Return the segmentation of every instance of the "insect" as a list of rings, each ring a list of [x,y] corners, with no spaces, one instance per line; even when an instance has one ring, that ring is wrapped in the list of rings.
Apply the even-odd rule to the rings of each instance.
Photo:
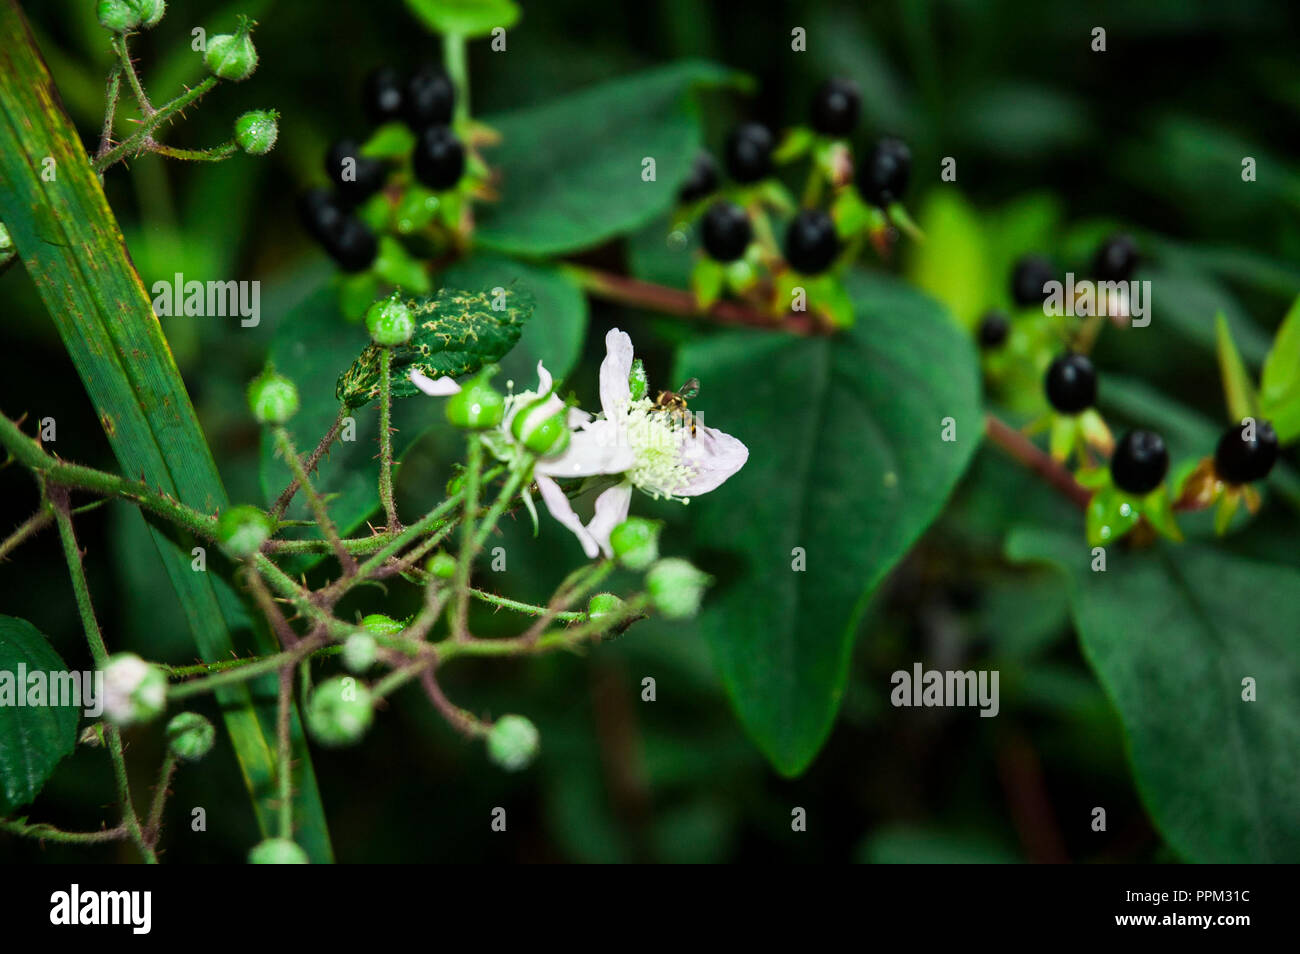
[[[684,423],[689,422],[692,437],[696,437],[696,423],[694,414],[689,410],[687,402],[697,396],[700,385],[698,379],[692,377],[676,391],[660,391],[655,399],[654,406],[656,410],[663,411],[679,419]]]

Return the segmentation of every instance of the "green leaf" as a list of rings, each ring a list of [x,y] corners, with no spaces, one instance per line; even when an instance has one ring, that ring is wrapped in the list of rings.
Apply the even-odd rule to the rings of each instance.
[[[1294,704],[1300,688],[1300,603],[1286,596],[1300,591],[1300,573],[1291,568],[1247,560],[1206,544],[1160,545],[1143,551],[1109,548],[1107,572],[1090,571],[1091,553],[1079,541],[1054,531],[1020,528],[1009,537],[1007,551],[1013,560],[1049,562],[1068,578],[1074,619],[1084,654],[1122,720],[1139,793],[1153,821],[1171,846],[1189,861],[1223,863],[1293,861],[1300,857],[1300,828],[1295,823],[1295,792],[1300,789],[1300,709]],[[1257,702],[1242,701],[1244,678],[1257,681]]]
[[[1278,331],[1263,366],[1260,398],[1261,414],[1272,423],[1280,441],[1285,444],[1300,436],[1300,298],[1296,298]]]
[[[408,253],[401,243],[391,236],[385,235],[380,237],[378,245],[378,253],[372,267],[374,272],[386,282],[400,289],[418,294],[428,294],[431,288],[431,282],[423,264]]]
[[[1089,501],[1086,512],[1086,535],[1089,546],[1098,546],[1114,543],[1133,529],[1140,520],[1141,514],[1127,494],[1112,486],[1107,486],[1097,491]]]
[[[416,332],[408,343],[393,348],[391,389],[394,398],[408,397],[421,393],[409,379],[411,370],[418,370],[430,377],[461,377],[497,361],[518,342],[523,325],[532,312],[533,303],[516,288],[500,287],[497,294],[492,290],[470,292],[443,288],[435,296],[408,300],[407,304],[417,320]],[[360,408],[378,397],[380,386],[380,357],[383,349],[372,343],[339,378],[336,387],[336,400],[349,409]]]
[[[723,681],[744,726],[778,770],[790,776],[805,770],[829,733],[844,689],[849,653],[869,595],[939,512],[980,442],[983,430],[977,362],[968,338],[936,303],[895,281],[853,271],[845,279],[858,317],[854,329],[833,338],[798,338],[774,333],[732,332],[687,344],[678,355],[674,379],[698,376],[704,387],[696,405],[709,423],[737,436],[751,449],[747,465],[719,489],[692,501],[688,516],[699,564],[719,579],[695,625],[710,644]],[[945,417],[956,420],[956,442],[940,440]],[[806,573],[793,570],[797,547],[806,553]]]
[[[939,299],[965,327],[973,329],[981,316],[994,302],[993,279],[985,253],[985,242],[978,217],[959,191],[951,188],[933,189],[927,196],[918,216],[920,227],[928,237],[925,242],[913,245],[908,264],[908,278],[925,291]]]
[[[707,308],[717,301],[722,291],[727,275],[725,267],[707,255],[697,257],[690,276],[690,286],[700,307]]]
[[[859,847],[857,853],[859,862],[873,864],[1014,864],[1021,860],[1011,848],[986,833],[975,831],[951,831],[935,828],[894,825],[874,831]]]
[[[501,202],[481,206],[476,238],[482,246],[530,257],[554,256],[598,245],[617,235],[633,231],[672,206],[702,143],[693,91],[703,86],[738,85],[738,74],[705,62],[688,61],[623,78],[535,107],[486,119],[502,135],[502,143],[486,156],[500,174]],[[655,159],[656,180],[643,181],[643,159]]]
[[[489,35],[496,28],[510,29],[519,18],[521,8],[511,0],[405,0],[407,8],[430,30],[440,34],[454,34],[471,38]]]
[[[226,494],[181,377],[77,131],[59,105],[57,94],[16,4],[0,3],[0,88],[0,214],[84,384],[123,473],[137,477],[207,514],[227,505]],[[262,831],[271,831],[277,818],[275,677],[224,688],[216,692]],[[153,527],[153,539],[184,608],[199,654],[208,661],[229,658],[234,650],[233,631],[244,623],[242,606],[230,591],[219,589],[209,574],[192,572],[190,548],[195,543]],[[332,853],[309,753],[295,713],[291,725],[296,765],[295,814],[298,840],[314,861],[330,861]],[[252,634],[254,647],[264,654],[278,649],[268,629],[259,625]],[[53,159],[59,175],[47,183],[39,174],[41,158]]]
[[[1240,422],[1246,418],[1255,416],[1257,403],[1253,386],[1234,342],[1225,317],[1220,311],[1216,316],[1216,349],[1229,415],[1234,422]]]
[[[67,672],[67,666],[40,632],[29,621],[0,614],[0,817],[33,801],[59,761],[72,752],[75,746],[79,712],[77,706],[53,706],[48,674]],[[27,685],[18,681],[20,665],[26,674],[41,673],[46,677],[44,705],[18,705],[19,697],[28,703]]]

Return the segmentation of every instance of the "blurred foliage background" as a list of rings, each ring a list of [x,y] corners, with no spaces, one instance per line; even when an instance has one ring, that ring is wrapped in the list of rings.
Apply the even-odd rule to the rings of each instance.
[[[775,773],[735,721],[704,644],[688,631],[651,620],[587,656],[457,665],[444,678],[451,698],[481,713],[527,712],[542,730],[543,754],[532,771],[508,777],[441,723],[415,689],[398,695],[363,745],[314,757],[340,861],[813,861],[1174,861],[1139,801],[1117,717],[1076,646],[1063,577],[1006,563],[1000,543],[1017,521],[1079,530],[1079,515],[994,450],[982,449],[945,514],[876,594],[861,626],[835,731],[809,770],[793,780]],[[964,323],[1006,300],[1010,261],[1030,250],[1082,265],[1104,232],[1119,225],[1135,234],[1160,283],[1154,320],[1170,334],[1104,338],[1099,356],[1114,414],[1157,415],[1203,453],[1224,416],[1213,347],[1213,312],[1226,312],[1247,361],[1257,368],[1277,323],[1300,288],[1300,169],[1290,151],[1300,113],[1299,8],[1279,1],[1011,2],[752,3],[675,0],[618,5],[555,0],[527,4],[503,54],[471,45],[472,102],[477,116],[534,104],[645,67],[698,55],[755,76],[756,96],[709,98],[705,136],[716,149],[732,121],[747,115],[779,128],[803,121],[812,88],[832,74],[856,78],[864,94],[863,134],[900,134],[916,155],[910,206],[932,241],[879,268],[906,274],[945,300]],[[161,26],[134,41],[148,88],[169,92],[202,76],[189,29],[229,30],[238,11],[255,17],[261,66],[251,82],[219,88],[169,138],[193,148],[225,140],[234,117],[248,108],[278,108],[282,137],[270,157],[191,166],[148,156],[108,172],[106,187],[145,285],[174,275],[261,280],[263,322],[253,329],[219,318],[162,319],[233,500],[259,500],[259,432],[247,414],[242,390],[266,359],[278,322],[334,272],[297,224],[293,196],[321,180],[320,159],[332,139],[366,133],[358,98],[363,75],[382,63],[405,70],[440,58],[437,39],[421,32],[400,2],[172,2]],[[116,503],[81,519],[80,532],[108,644],[179,664],[194,660],[184,622],[139,515]],[[7,413],[57,418],[60,456],[113,470],[114,461],[80,383],[26,275],[17,267],[0,278],[5,356],[0,402]],[[238,861],[256,837],[227,741],[205,765],[179,774],[164,841],[169,861]],[[69,112],[91,145],[100,125],[110,47],[88,0],[44,0],[24,5]],[[55,534],[47,532],[0,569],[2,612],[35,621],[73,668],[89,666]],[[891,709],[888,674],[917,660],[932,668],[997,668],[1002,674],[1002,714],[981,720],[972,709]],[[654,381],[668,378],[683,324],[594,302],[582,359],[569,384],[592,395],[606,328],[631,330]],[[95,827],[112,790],[106,759],[83,748],[56,771],[33,815],[69,828]],[[526,528],[516,524],[502,593],[543,596],[561,569]],[[448,435],[432,435],[401,469],[399,493],[416,507],[447,480]],[[1230,549],[1296,564],[1294,510],[1274,508],[1270,518],[1231,538]],[[1,525],[13,527],[31,513],[36,496],[25,472],[0,470]],[[113,859],[114,849],[69,850],[0,838],[0,859],[19,861]],[[662,241],[662,223],[588,256],[617,270]],[[145,791],[161,753],[158,732],[128,735],[138,791]],[[497,804],[508,808],[510,837],[490,833],[487,814]],[[1234,173],[1244,155],[1258,159],[1260,180],[1245,188]],[[958,158],[956,188],[937,181],[942,156]],[[207,808],[209,832],[188,831],[189,807]],[[808,53],[790,52],[791,27],[808,29]],[[1107,807],[1108,832],[1089,829],[1092,806]],[[658,702],[638,701],[643,677],[657,679]],[[1106,53],[1089,49],[1092,27],[1107,29]],[[791,832],[793,807],[807,809],[808,831]]]

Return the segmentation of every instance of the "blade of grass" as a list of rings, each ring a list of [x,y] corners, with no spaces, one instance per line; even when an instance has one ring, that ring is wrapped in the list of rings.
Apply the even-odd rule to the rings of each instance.
[[[143,480],[201,511],[211,514],[227,504],[225,492],[188,395],[142,283],[131,262],[120,231],[76,131],[64,111],[16,0],[0,0],[0,153],[0,213],[86,387],[124,474]],[[275,680],[221,691],[226,723],[263,832],[276,831],[275,726]],[[228,659],[234,647],[232,630],[252,619],[233,592],[191,568],[190,542],[178,543],[151,526],[170,579],[179,596],[203,660]],[[301,726],[295,713],[293,724],[294,757],[301,769],[295,799],[296,837],[314,862],[332,860],[327,828]],[[274,652],[276,643],[264,626],[253,626],[258,652]]]

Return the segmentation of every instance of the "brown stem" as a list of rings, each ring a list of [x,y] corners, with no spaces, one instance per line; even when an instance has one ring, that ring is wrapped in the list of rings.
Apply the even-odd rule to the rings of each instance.
[[[330,429],[303,463],[303,471],[309,475],[314,472],[322,458],[336,439],[346,416],[347,408],[341,408]],[[301,485],[295,477],[277,499],[269,514],[276,519],[282,516]]]
[[[986,417],[986,433],[989,438],[1019,462],[1040,475],[1081,509],[1086,509],[1091,495],[1064,466],[1038,447],[1023,434],[989,413]]]

